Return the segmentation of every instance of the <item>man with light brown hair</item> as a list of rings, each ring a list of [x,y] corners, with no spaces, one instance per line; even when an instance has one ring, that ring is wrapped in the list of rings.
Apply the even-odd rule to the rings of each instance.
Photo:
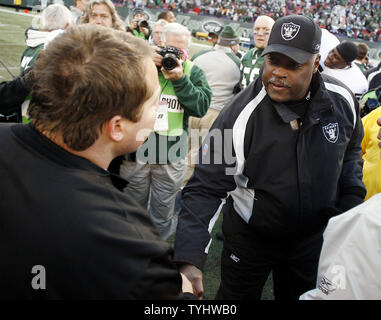
[[[366,66],[369,48],[367,44],[361,42],[356,44],[357,46],[358,53],[357,57],[354,62],[360,69],[363,73],[367,70]]]
[[[1,215],[0,250],[0,288],[8,288],[0,293],[0,298],[19,299],[178,299],[183,284],[184,291],[192,292],[189,281],[182,277],[171,260],[172,250],[169,244],[159,239],[158,232],[148,214],[130,195],[122,192],[127,182],[107,170],[111,161],[118,156],[135,151],[153,129],[160,90],[156,67],[152,60],[152,51],[148,44],[128,34],[100,26],[80,25],[70,29],[53,40],[40,55],[33,69],[35,80],[31,89],[30,124],[0,124],[0,149],[8,151],[0,154],[1,195],[0,208]]]
[[[89,4],[87,5],[84,16],[81,19],[81,23],[85,23],[96,24],[122,31],[127,31],[122,20],[119,16],[117,12],[113,3],[109,0],[91,0]]]

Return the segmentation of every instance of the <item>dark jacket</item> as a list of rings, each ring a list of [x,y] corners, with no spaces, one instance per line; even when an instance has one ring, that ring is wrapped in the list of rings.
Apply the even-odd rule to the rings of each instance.
[[[369,87],[368,85],[368,90],[374,89],[380,86],[381,86],[381,61],[377,66],[371,69],[366,71],[365,75],[368,81]]]
[[[172,250],[170,246],[159,238],[157,231],[147,212],[125,193],[121,192],[126,182],[118,176],[114,176],[87,160],[67,152],[43,136],[30,125],[13,124],[0,124],[0,149],[7,151],[0,154],[0,275],[1,298],[44,299],[175,299],[181,290],[181,278],[175,264],[171,262]],[[32,273],[34,266],[43,266],[46,271],[46,289],[33,290],[31,283],[36,274]]]
[[[248,88],[236,96],[229,106],[223,110],[212,126],[210,135],[217,137],[213,139],[206,137],[200,150],[200,165],[196,165],[195,172],[182,193],[182,210],[179,217],[175,247],[175,261],[190,263],[200,268],[204,265],[212,228],[222,206],[227,198],[230,205],[224,221],[232,214],[239,217],[258,239],[258,243],[264,243],[268,241],[281,242],[296,238],[303,235],[307,236],[322,230],[330,217],[362,202],[365,195],[365,190],[362,179],[361,143],[363,132],[357,101],[346,86],[331,77],[323,76],[318,73],[313,77],[311,88],[312,94],[308,108],[302,119],[284,104],[276,103],[270,99],[260,79],[250,84]],[[292,129],[290,122],[297,123],[298,129]],[[223,139],[218,138],[219,132],[224,132]],[[212,165],[206,163],[210,157]]]
[[[22,73],[12,81],[5,81],[0,83],[0,122],[21,122],[21,108],[22,104],[28,95],[29,93],[29,87],[24,80],[26,75],[30,76],[28,72],[32,69],[28,69],[28,71]]]

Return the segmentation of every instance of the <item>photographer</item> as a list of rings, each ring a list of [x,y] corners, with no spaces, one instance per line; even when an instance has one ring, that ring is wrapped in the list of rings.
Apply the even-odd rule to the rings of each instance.
[[[150,36],[151,32],[151,30],[148,22],[149,18],[149,16],[145,13],[143,9],[139,8],[135,8],[133,11],[132,16],[129,27],[128,26],[127,31],[131,33],[135,36],[143,39],[148,40]]]
[[[120,168],[120,175],[130,182],[124,191],[129,194],[148,210],[152,218],[158,227],[161,238],[166,239],[174,232],[176,225],[176,219],[173,214],[175,197],[182,185],[185,170],[188,147],[188,120],[189,116],[200,118],[205,115],[210,104],[212,92],[207,82],[204,71],[187,59],[187,53],[191,39],[190,31],[185,27],[177,23],[169,23],[163,28],[162,39],[163,48],[155,47],[156,52],[153,59],[159,70],[159,82],[161,87],[160,104],[159,109],[166,120],[162,126],[156,126],[147,140],[136,152],[136,161],[125,160]]]

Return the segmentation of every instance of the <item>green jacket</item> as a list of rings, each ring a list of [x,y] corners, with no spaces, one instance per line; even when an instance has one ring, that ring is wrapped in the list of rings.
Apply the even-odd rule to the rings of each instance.
[[[25,30],[26,44],[27,46],[22,55],[21,60],[20,73],[24,71],[28,68],[34,65],[34,63],[40,52],[44,47],[45,43],[49,40],[50,32],[36,30],[31,27]]]
[[[256,48],[252,48],[246,53],[242,59],[242,67],[241,71],[242,75],[242,86],[243,88],[247,87],[250,83],[256,80],[259,76],[259,72],[264,62],[264,57],[260,57],[263,51]]]
[[[133,29],[132,32],[132,34],[136,37],[146,40],[147,39],[145,34],[141,32],[137,31],[139,30]]]
[[[136,153],[136,159],[145,163],[156,164],[166,164],[186,158],[188,151],[188,122],[189,116],[201,118],[206,114],[210,104],[212,92],[207,82],[204,71],[196,65],[192,65],[189,75],[184,74],[182,78],[176,81],[170,81],[175,94],[184,111],[182,124],[183,128],[182,132],[174,136],[165,135],[152,132],[148,138]],[[190,61],[186,61],[185,64],[194,64]],[[163,76],[159,70],[159,72],[159,78]],[[166,89],[162,87],[162,93]]]
[[[23,53],[21,60],[20,73],[24,71],[34,65],[35,61],[37,58],[40,52],[44,47],[44,44],[41,44],[35,47],[27,47]]]
[[[27,46],[22,55],[20,63],[20,73],[24,72],[27,69],[33,66],[41,50],[44,49],[45,42],[48,40],[49,32],[40,31],[32,28],[28,28],[25,32]],[[29,94],[28,96],[22,105],[22,122],[25,123],[31,122],[30,121],[27,116],[27,110],[29,106],[30,96]]]

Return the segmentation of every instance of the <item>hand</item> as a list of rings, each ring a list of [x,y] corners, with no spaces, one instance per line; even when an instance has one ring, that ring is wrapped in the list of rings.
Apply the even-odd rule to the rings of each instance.
[[[147,28],[143,27],[139,27],[139,32],[143,33],[146,37],[148,37],[150,33],[150,30]]]
[[[136,19],[132,19],[134,20],[131,20],[130,25],[130,29],[133,29],[137,28],[138,24],[137,25],[138,21]]]
[[[153,58],[153,62],[154,62],[156,66],[161,68],[162,64],[163,56],[162,56],[158,53],[160,50],[160,48],[156,46],[152,46],[154,52],[152,58]]]
[[[179,61],[181,60],[176,59],[177,61],[177,67],[169,71],[167,70],[162,67],[161,70],[165,79],[172,81],[176,81],[182,78],[183,74],[183,67],[181,62]]]
[[[190,264],[186,264],[180,267],[180,272],[185,275],[187,279],[191,282],[193,289],[194,294],[200,299],[201,299],[204,292],[204,290],[202,280],[202,272],[196,267]]]
[[[185,293],[187,292],[190,293],[194,294],[192,284],[186,276],[182,273],[180,273],[182,278],[182,292]]]

